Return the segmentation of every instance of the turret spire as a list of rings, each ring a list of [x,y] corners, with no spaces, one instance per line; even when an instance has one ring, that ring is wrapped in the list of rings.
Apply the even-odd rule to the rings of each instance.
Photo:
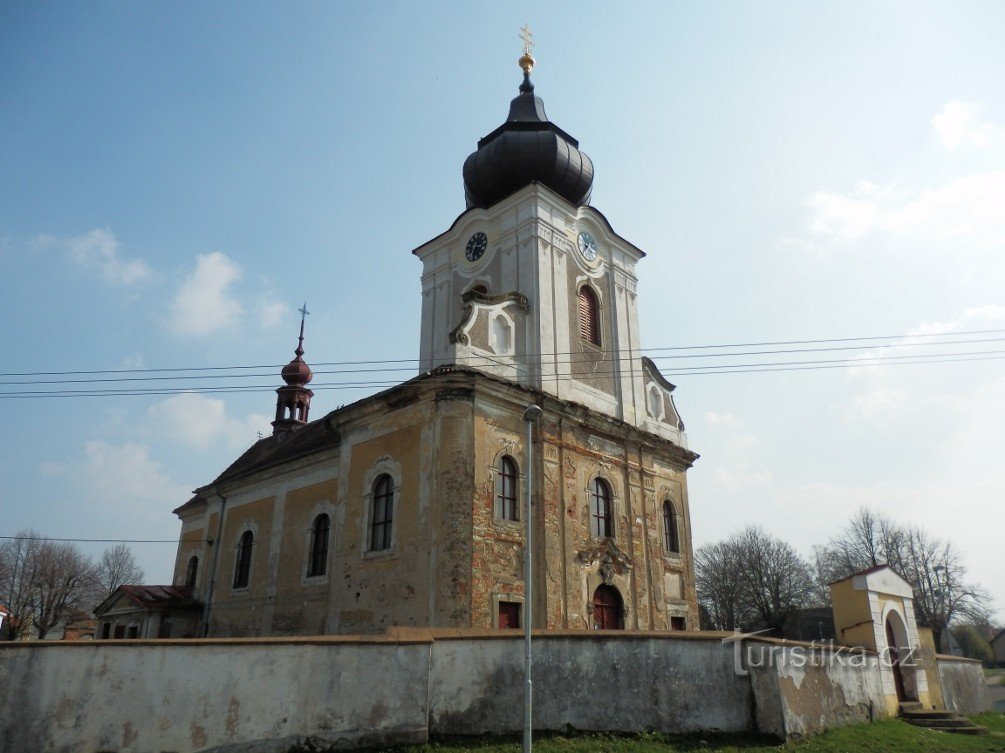
[[[314,394],[306,385],[312,380],[313,374],[308,364],[303,360],[304,350],[303,346],[305,319],[309,312],[305,303],[298,311],[301,315],[300,331],[295,356],[282,370],[281,375],[286,385],[277,389],[277,403],[276,418],[272,423],[274,429],[273,436],[279,439],[307,424],[311,398]]]

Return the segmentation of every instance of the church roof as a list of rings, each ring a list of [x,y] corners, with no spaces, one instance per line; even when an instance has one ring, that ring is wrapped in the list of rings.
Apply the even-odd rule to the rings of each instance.
[[[192,587],[186,586],[160,585],[121,585],[93,611],[99,614],[110,608],[122,597],[137,608],[145,610],[161,610],[173,608],[198,606],[199,602],[192,597]]]
[[[271,436],[258,440],[209,484],[201,488],[184,504],[174,510],[175,514],[203,504],[212,487],[238,479],[337,447],[341,440],[340,426],[353,413],[399,405],[407,401],[407,391],[416,389],[421,383],[453,376],[461,376],[467,379],[483,380],[544,398],[554,399],[532,388],[464,366],[447,365],[419,375],[407,381],[331,412],[323,418],[310,422],[298,430],[279,438]],[[680,446],[681,460],[690,464],[700,456]],[[572,406],[575,410],[593,412],[588,407],[569,401],[558,401]],[[604,415],[603,419],[606,424],[629,426],[622,421]],[[631,426],[633,430],[644,431]]]
[[[478,142],[478,148],[464,161],[463,172],[467,207],[487,208],[533,182],[542,183],[576,206],[587,204],[591,195],[594,172],[593,163],[587,155],[579,150],[577,140],[548,120],[542,99],[534,95],[534,87],[530,80],[530,67],[526,67],[519,95],[511,101],[508,118],[504,123]]]

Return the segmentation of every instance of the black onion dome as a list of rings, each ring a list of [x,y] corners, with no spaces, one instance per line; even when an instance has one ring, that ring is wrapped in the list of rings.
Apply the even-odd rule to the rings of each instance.
[[[533,94],[534,88],[526,72],[519,95],[511,101],[509,115],[505,123],[478,142],[478,148],[464,161],[463,172],[467,207],[487,208],[532,182],[538,182],[548,187],[576,206],[589,203],[594,173],[593,164],[589,157],[578,149],[578,141],[547,119],[542,100]]]

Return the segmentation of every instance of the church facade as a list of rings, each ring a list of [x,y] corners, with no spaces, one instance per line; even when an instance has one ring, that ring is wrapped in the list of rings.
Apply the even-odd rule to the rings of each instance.
[[[525,581],[534,581],[534,627],[561,629],[697,629],[686,471],[698,456],[690,451],[669,383],[640,351],[635,269],[645,254],[615,232],[606,218],[589,204],[594,166],[572,137],[549,121],[529,77],[534,61],[525,53],[523,82],[505,123],[483,139],[463,167],[467,208],[444,233],[413,251],[423,265],[419,376],[310,422],[312,374],[303,357],[303,326],[295,358],[283,369],[273,436],[262,439],[176,512],[182,523],[174,582],[203,604],[196,634],[219,636],[292,635],[375,632],[393,626],[503,628],[523,625]],[[533,526],[533,573],[524,573],[525,529]],[[527,447],[529,405],[541,410]],[[527,470],[532,480],[530,521],[525,516]]]

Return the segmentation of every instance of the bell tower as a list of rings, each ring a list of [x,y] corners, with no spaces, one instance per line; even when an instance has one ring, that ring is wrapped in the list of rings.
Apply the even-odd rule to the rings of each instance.
[[[683,426],[673,404],[673,387],[650,360],[642,357],[638,323],[636,266],[646,253],[616,233],[605,216],[589,204],[595,168],[575,138],[549,120],[530,76],[535,64],[527,43],[519,63],[524,77],[504,123],[480,140],[462,167],[467,208],[447,231],[413,251],[423,263],[420,372],[449,364],[474,368],[583,405],[686,446]]]
[[[299,339],[294,358],[282,370],[281,375],[286,385],[277,389],[277,400],[276,417],[272,424],[274,429],[273,436],[280,439],[307,424],[311,400],[313,393],[306,385],[314,378],[310,367],[303,359],[304,351],[303,347],[305,318],[309,313],[305,305],[300,309],[301,319]]]

